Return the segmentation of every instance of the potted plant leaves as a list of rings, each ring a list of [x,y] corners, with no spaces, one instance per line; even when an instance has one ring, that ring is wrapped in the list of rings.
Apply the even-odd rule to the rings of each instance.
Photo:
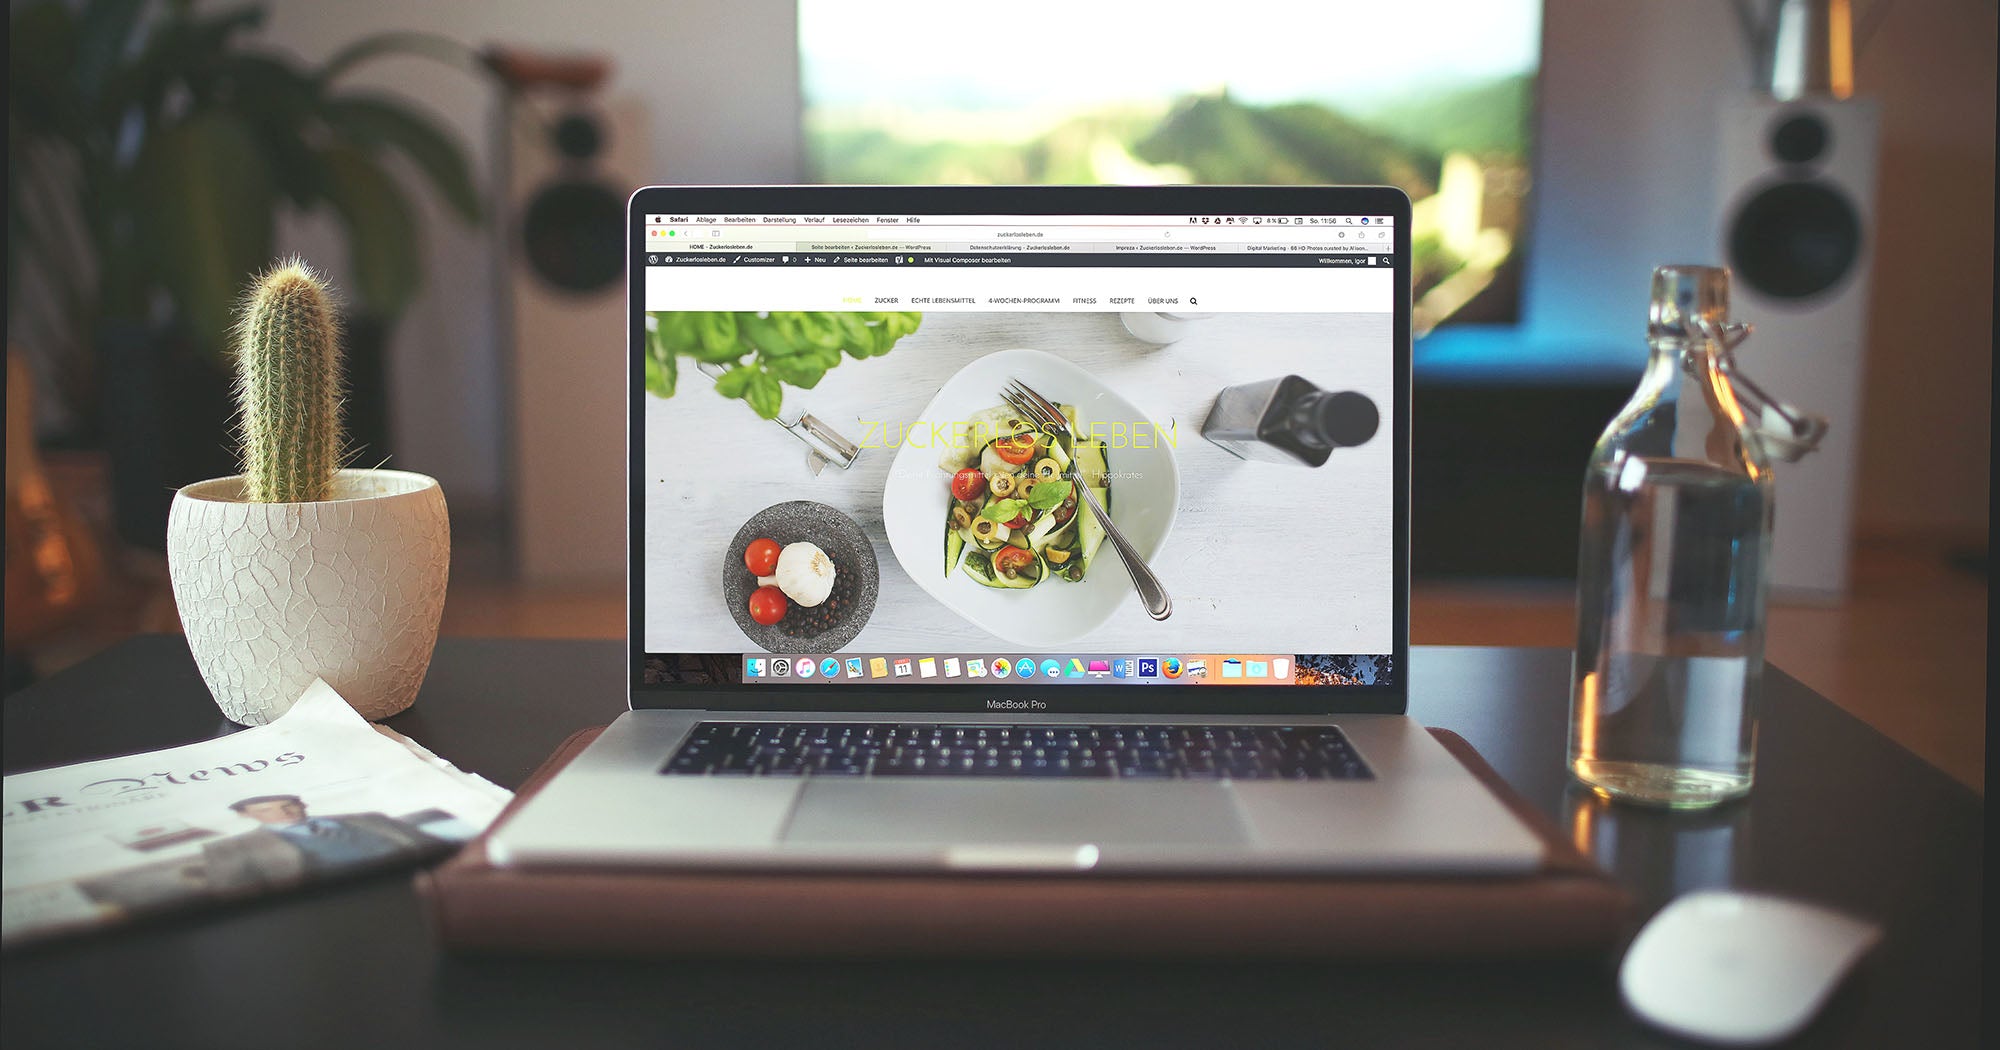
[[[690,357],[703,372],[713,376],[716,392],[725,397],[742,399],[761,417],[774,420],[780,413],[785,385],[809,390],[846,357],[862,360],[887,354],[901,338],[916,331],[922,320],[922,312],[788,312],[664,311],[648,313],[644,377],[646,390],[656,398],[672,398],[678,385],[680,355]]]
[[[262,275],[241,308],[235,356],[243,473],[184,486],[174,497],[167,527],[169,569],[177,608],[198,668],[223,712],[233,722],[262,725],[287,711],[314,678],[324,678],[366,718],[381,719],[410,707],[421,684],[437,637],[448,576],[449,532],[445,500],[434,478],[399,470],[343,469],[341,364],[335,307],[321,279],[294,260]]]
[[[398,165],[412,173],[462,222],[478,221],[482,204],[461,142],[421,105],[355,83],[355,73],[384,58],[415,56],[488,77],[477,53],[458,42],[426,33],[394,32],[359,37],[317,64],[255,40],[268,15],[264,3],[219,6],[117,0],[21,0],[10,5],[8,301],[16,308],[14,338],[44,381],[49,441],[103,451],[109,463],[113,522],[123,540],[158,549],[168,495],[181,483],[227,471],[228,324],[241,279],[276,256],[280,217],[328,215],[344,240],[353,296],[343,346],[357,397],[346,430],[376,460],[388,454],[386,345],[393,323],[423,286],[423,222]]]

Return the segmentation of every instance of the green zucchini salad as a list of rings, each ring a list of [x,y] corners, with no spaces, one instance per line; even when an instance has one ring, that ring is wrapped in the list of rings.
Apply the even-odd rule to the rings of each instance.
[[[1108,514],[1111,508],[1105,445],[1102,441],[1055,438],[1019,417],[1010,407],[1001,406],[973,414],[966,444],[946,448],[939,466],[953,472],[945,526],[945,574],[948,578],[962,563],[966,575],[983,586],[1004,589],[1031,589],[1051,577],[1081,583],[1106,534],[1068,477],[1071,466]],[[1072,435],[1079,431],[1073,405],[1060,405]]]

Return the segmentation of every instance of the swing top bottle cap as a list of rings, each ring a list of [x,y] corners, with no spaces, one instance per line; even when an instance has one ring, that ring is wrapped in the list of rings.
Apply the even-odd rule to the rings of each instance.
[[[1682,336],[1693,320],[1706,319],[1718,325],[1726,324],[1728,317],[1730,271],[1726,268],[1698,265],[1669,265],[1658,267],[1653,275],[1648,334],[1654,336]]]

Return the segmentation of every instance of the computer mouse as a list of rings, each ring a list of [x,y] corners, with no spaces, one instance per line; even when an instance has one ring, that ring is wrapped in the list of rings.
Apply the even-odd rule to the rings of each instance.
[[[1822,907],[1768,895],[1705,890],[1675,899],[1644,926],[1626,952],[1619,975],[1625,1004],[1640,1018],[1678,1035],[1725,1045],[1752,1046],[1779,1041],[1801,1030],[1820,1009],[1854,963],[1881,938],[1879,926]]]

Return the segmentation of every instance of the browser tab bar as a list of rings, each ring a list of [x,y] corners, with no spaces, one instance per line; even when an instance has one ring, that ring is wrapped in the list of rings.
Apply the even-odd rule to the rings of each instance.
[[[649,223],[644,232],[648,249],[848,251],[995,251],[1093,253],[1101,252],[1191,254],[1345,250],[1389,251],[1395,243],[1392,229],[1379,216],[1181,216],[1177,222],[1124,221],[1149,217],[1065,216],[1058,223],[1039,216],[650,216],[670,221]]]

